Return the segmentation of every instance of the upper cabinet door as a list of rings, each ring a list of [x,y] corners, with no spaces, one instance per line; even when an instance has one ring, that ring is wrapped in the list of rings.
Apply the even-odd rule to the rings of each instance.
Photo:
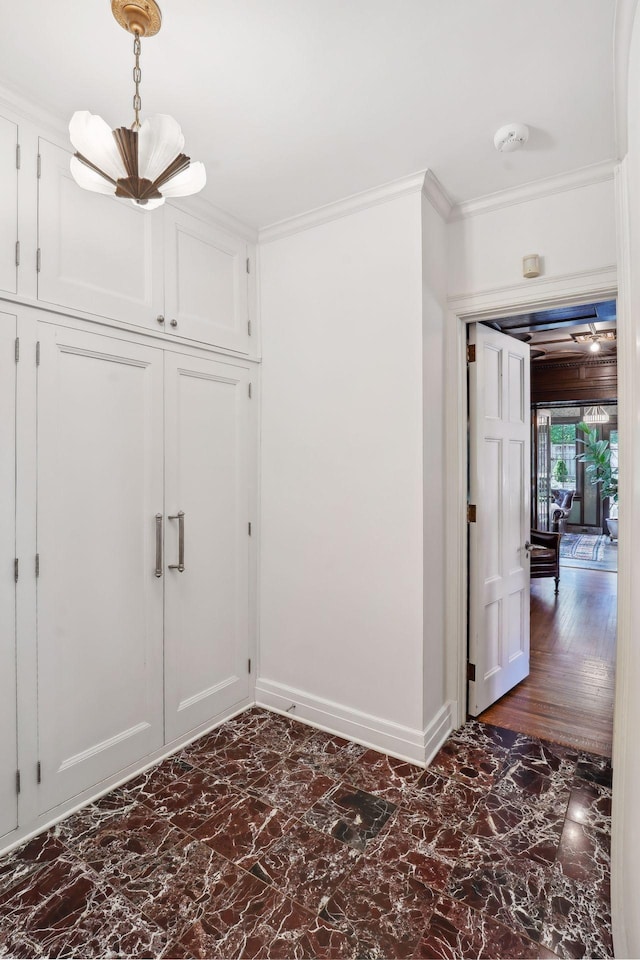
[[[0,289],[13,294],[17,293],[17,259],[16,254],[18,203],[18,172],[16,163],[18,136],[17,125],[0,117],[0,182],[2,186],[0,193]]]
[[[136,208],[131,202],[83,190],[74,182],[69,169],[70,153],[41,139],[39,143],[40,159],[39,200],[39,253],[38,299],[81,311],[149,327],[157,327],[156,316],[162,312],[161,265],[154,261],[153,231],[161,235],[161,221],[151,212]],[[161,239],[154,245],[161,255]]]
[[[167,332],[183,337],[242,353],[249,353],[249,327],[247,245],[245,241],[171,207],[165,207],[165,307]]]

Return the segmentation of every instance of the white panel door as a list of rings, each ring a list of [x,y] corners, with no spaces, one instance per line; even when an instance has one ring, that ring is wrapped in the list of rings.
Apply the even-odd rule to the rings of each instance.
[[[187,214],[167,206],[165,212],[165,298],[166,330],[184,337],[244,353],[248,352],[248,303],[247,244],[242,240]]]
[[[37,588],[38,622],[38,733],[42,778],[39,810],[43,812],[136,761],[162,744],[162,579],[156,576],[156,513],[162,514],[163,451],[162,442],[162,351],[98,335],[40,324],[41,360],[38,370],[38,479],[37,534],[40,570]]]
[[[69,169],[70,153],[40,139],[41,173],[38,190],[38,222],[40,257],[40,269],[38,277],[38,299],[90,313],[150,327],[157,327],[156,317],[161,310],[159,264],[154,264],[153,230],[161,237],[161,228],[152,211],[144,211],[127,201],[81,189],[72,178]]]
[[[18,238],[17,216],[18,212],[18,172],[16,164],[16,150],[18,139],[18,129],[16,124],[0,116],[0,183],[3,187],[0,191],[0,289],[12,293],[17,293],[16,242]]]
[[[172,354],[165,355],[165,429],[166,468],[165,507],[165,718],[167,742],[175,739],[246,697],[249,688],[248,653],[248,372],[233,365]],[[180,526],[183,530],[183,551],[180,555]]]
[[[16,605],[15,560],[16,539],[15,528],[16,480],[16,367],[15,356],[16,316],[0,313],[0,445],[0,542],[2,549],[0,564],[0,837],[16,828],[18,823],[16,781],[17,759],[16,699]]]
[[[470,571],[469,660],[475,667],[475,680],[469,680],[469,713],[476,716],[529,674],[530,595],[529,556],[525,547],[530,535],[530,377],[529,346],[480,324],[472,324],[469,331],[469,342],[475,345],[476,361],[469,364],[470,460],[470,500],[477,506],[477,521],[469,524]]]

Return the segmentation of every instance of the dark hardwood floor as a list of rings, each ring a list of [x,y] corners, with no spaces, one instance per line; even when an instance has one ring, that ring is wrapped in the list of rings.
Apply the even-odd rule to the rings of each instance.
[[[533,580],[531,587],[531,659],[530,676],[479,716],[478,720],[611,758],[612,747],[616,622],[617,574],[562,566],[559,596],[555,597],[553,579]]]

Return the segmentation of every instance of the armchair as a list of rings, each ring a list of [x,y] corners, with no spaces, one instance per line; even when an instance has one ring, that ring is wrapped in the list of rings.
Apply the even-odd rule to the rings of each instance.
[[[575,490],[569,490],[557,489],[551,491],[553,500],[550,506],[550,514],[553,531],[561,533],[565,532],[567,520],[570,514],[575,494]]]
[[[555,593],[558,595],[560,575],[560,547],[561,533],[536,530],[532,529],[530,537],[531,546],[530,551],[530,578],[555,577]]]

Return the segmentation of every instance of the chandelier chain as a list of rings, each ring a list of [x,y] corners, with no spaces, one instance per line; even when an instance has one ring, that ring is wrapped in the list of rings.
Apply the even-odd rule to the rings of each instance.
[[[141,43],[139,33],[134,34],[134,45],[133,47],[135,59],[135,65],[133,71],[133,78],[135,86],[135,91],[133,99],[133,105],[135,117],[132,129],[136,131],[140,129],[140,123],[139,116],[141,108],[141,101],[139,89],[142,77],[140,65]]]

